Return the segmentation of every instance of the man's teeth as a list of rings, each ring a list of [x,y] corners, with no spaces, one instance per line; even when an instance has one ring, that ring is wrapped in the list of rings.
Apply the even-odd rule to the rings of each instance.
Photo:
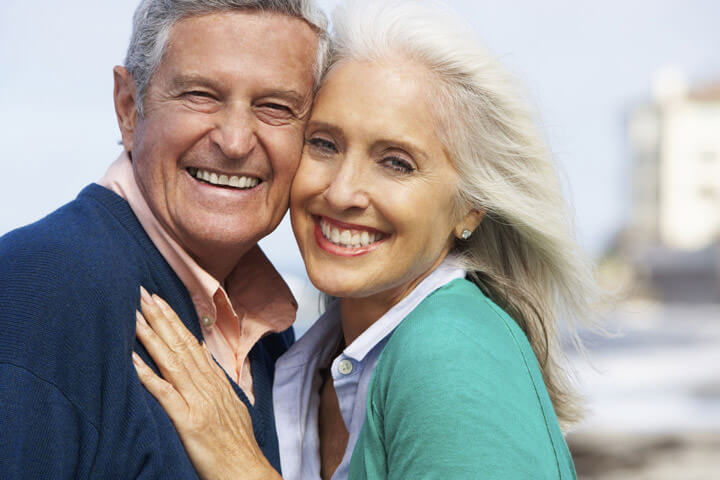
[[[215,173],[204,170],[196,169],[189,169],[189,172],[198,179],[214,185],[234,187],[243,189],[256,187],[260,181],[258,178],[242,176],[228,176],[223,174],[219,175]]]
[[[379,233],[370,232],[365,230],[355,230],[341,229],[331,225],[323,220],[320,223],[321,231],[324,237],[331,242],[337,245],[349,248],[357,248],[367,246],[382,239],[383,235]]]

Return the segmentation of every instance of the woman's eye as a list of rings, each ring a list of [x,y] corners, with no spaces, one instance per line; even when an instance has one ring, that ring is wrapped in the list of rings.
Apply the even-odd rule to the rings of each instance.
[[[412,173],[415,169],[412,164],[408,161],[402,158],[393,156],[383,158],[381,163],[388,168],[394,171],[405,174]]]
[[[306,143],[311,146],[324,152],[337,153],[337,148],[333,142],[319,137],[315,137],[307,140],[306,139]]]

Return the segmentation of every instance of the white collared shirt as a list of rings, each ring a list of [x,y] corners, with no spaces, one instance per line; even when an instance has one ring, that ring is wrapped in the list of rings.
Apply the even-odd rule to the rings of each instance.
[[[335,353],[342,337],[339,302],[336,300],[302,337],[276,362],[273,392],[274,411],[278,435],[283,479],[288,480],[320,479],[320,447],[318,421],[320,402],[320,389],[322,380],[318,370],[329,364],[330,357]],[[409,294],[380,318],[332,360],[331,373],[341,413],[349,435],[348,444],[342,460],[331,480],[346,479],[353,450],[365,418],[367,393],[371,377],[383,348],[392,332],[409,313],[423,300],[434,291],[453,280],[465,277],[465,271],[457,266],[453,257],[448,257]]]

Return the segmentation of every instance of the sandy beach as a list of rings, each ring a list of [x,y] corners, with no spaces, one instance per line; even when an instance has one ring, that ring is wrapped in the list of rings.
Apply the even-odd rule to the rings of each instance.
[[[619,332],[615,338],[593,338],[588,343],[588,360],[578,355],[571,355],[571,363],[576,366],[581,386],[587,397],[590,411],[587,419],[568,436],[579,478],[585,480],[720,480],[720,306],[713,304],[668,305],[636,302],[622,305],[606,317],[604,324],[612,331]]]
[[[628,433],[606,434],[576,434],[568,437],[568,442],[572,452],[579,479],[586,480],[705,480],[720,479],[720,432],[713,433],[655,434],[634,434]]]

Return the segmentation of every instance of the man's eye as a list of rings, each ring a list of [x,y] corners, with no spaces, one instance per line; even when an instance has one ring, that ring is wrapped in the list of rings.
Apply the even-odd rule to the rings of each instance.
[[[295,117],[295,114],[291,108],[286,105],[270,102],[257,105],[256,110],[259,119],[271,125],[285,125]]]
[[[184,96],[189,97],[193,99],[207,99],[211,100],[215,98],[213,96],[211,93],[204,91],[189,91],[184,93]]]
[[[288,118],[294,115],[292,109],[286,105],[275,103],[265,103],[260,105],[261,111],[270,116],[276,118]]]
[[[273,103],[269,103],[264,105],[267,108],[280,111],[291,112],[290,108],[284,105]]]
[[[326,153],[337,153],[337,148],[333,142],[323,138],[315,137],[307,140],[306,139],[306,143],[312,147]]]
[[[415,169],[412,164],[408,161],[400,157],[394,156],[382,158],[381,164],[390,169],[396,172],[406,174],[412,173]]]

